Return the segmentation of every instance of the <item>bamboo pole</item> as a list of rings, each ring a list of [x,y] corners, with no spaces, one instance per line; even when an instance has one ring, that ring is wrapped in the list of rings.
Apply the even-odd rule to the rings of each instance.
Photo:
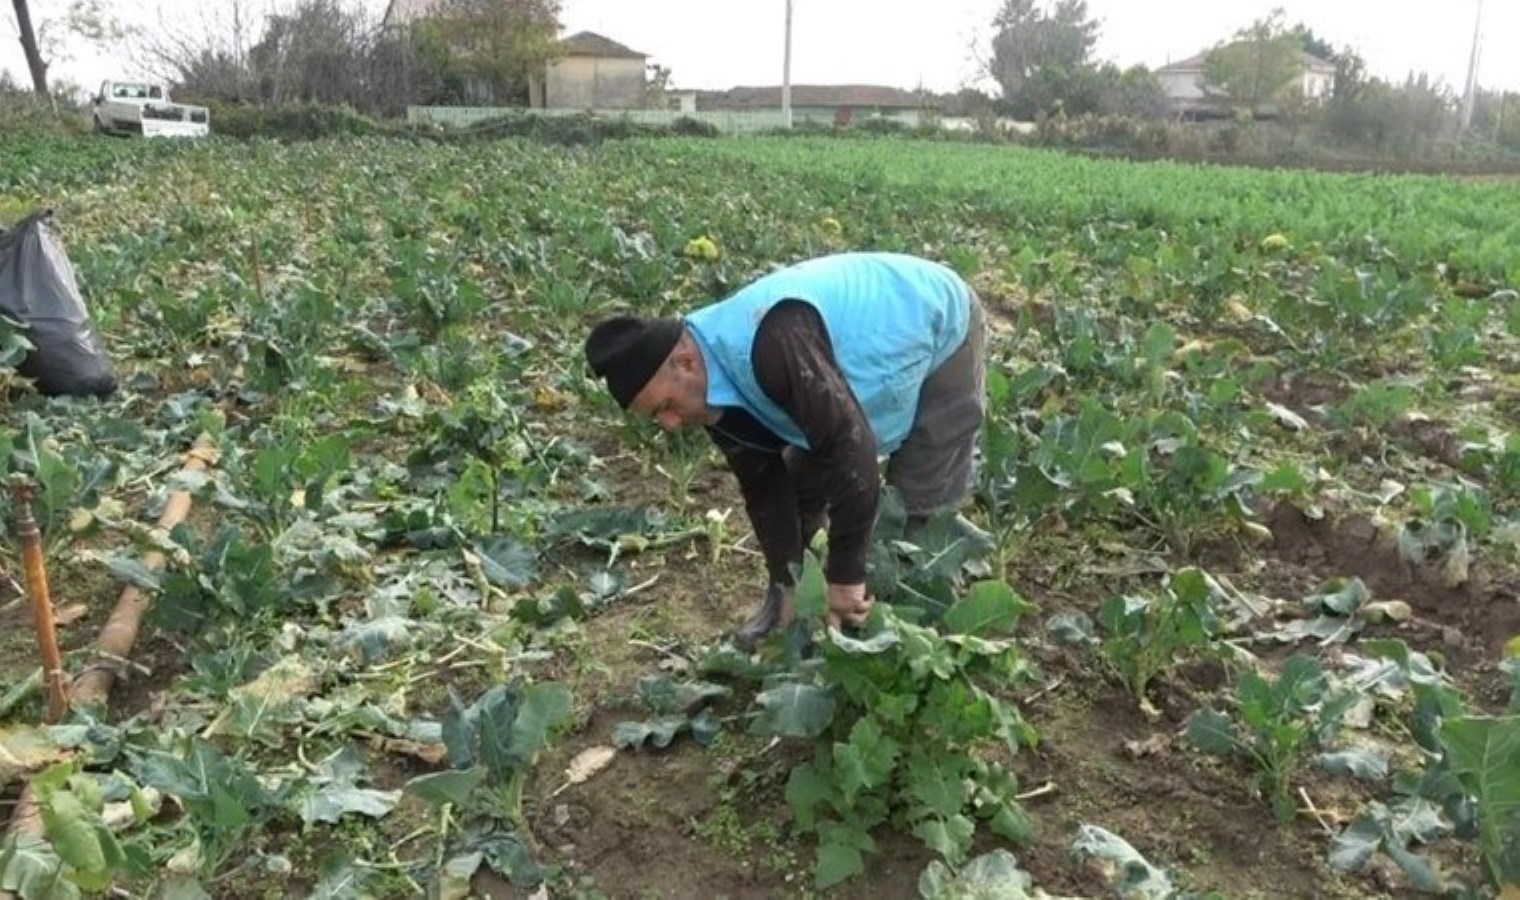
[[[142,618],[152,600],[130,585],[123,589],[116,607],[101,634],[98,648],[111,655],[104,658],[127,658],[135,642]],[[44,830],[37,791],[29,779],[18,798],[6,831],[7,835],[41,835]],[[74,702],[81,705],[97,702],[105,706],[116,672],[109,668],[91,668],[74,681]],[[159,528],[171,529],[182,522],[190,510],[191,498],[188,491],[176,491],[171,494],[159,519]],[[216,462],[216,450],[209,437],[202,435],[187,454],[182,472],[202,471]],[[152,572],[162,568],[166,559],[162,553],[154,551],[146,555],[144,563]],[[15,894],[0,889],[0,900],[15,900]]]
[[[68,685],[63,668],[42,548],[40,530],[32,512],[32,502],[35,497],[35,488],[29,479],[19,476],[12,484],[17,510],[17,534],[21,547],[26,588],[29,599],[43,667],[43,684],[47,702],[45,721],[55,724],[67,714],[69,707]]]
[[[152,601],[151,596],[145,594],[135,585],[128,585],[123,590],[109,619],[103,628],[97,646],[101,660],[128,659],[137,638],[142,619]],[[105,705],[116,676],[116,666],[106,662],[88,667],[73,683],[74,702],[80,706],[95,704]],[[171,493],[158,522],[158,527],[168,531],[184,521],[191,507],[191,493],[181,490]],[[216,462],[216,450],[209,437],[202,435],[186,455],[182,473],[202,471]],[[164,566],[166,556],[155,549],[145,555],[143,563],[151,571],[158,571]]]

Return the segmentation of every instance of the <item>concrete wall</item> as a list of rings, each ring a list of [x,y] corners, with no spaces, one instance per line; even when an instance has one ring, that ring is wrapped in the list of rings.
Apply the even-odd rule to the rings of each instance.
[[[783,120],[779,110],[730,111],[723,110],[682,113],[678,111],[651,109],[606,109],[602,110],[552,109],[533,109],[494,107],[430,107],[408,106],[407,123],[415,125],[468,128],[478,122],[510,115],[539,115],[552,118],[573,116],[588,112],[600,118],[621,119],[652,125],[669,125],[684,116],[712,124],[726,134],[739,134],[783,127]]]
[[[1329,73],[1314,72],[1306,69],[1302,77],[1301,90],[1304,96],[1311,99],[1326,98],[1330,96],[1333,91],[1334,81],[1334,75]]]
[[[1203,72],[1188,72],[1167,72],[1157,73],[1157,77],[1170,100],[1179,101],[1201,100],[1206,97],[1203,87]],[[1304,96],[1311,99],[1328,97],[1333,90],[1334,74],[1311,71],[1306,68],[1301,76],[1299,84]]]
[[[1196,100],[1203,99],[1205,95],[1202,86],[1203,77],[1201,72],[1195,71],[1183,71],[1179,72],[1165,72],[1157,73],[1157,77],[1165,92],[1167,97],[1172,100]]]
[[[554,60],[547,67],[545,79],[544,106],[551,109],[633,109],[643,107],[645,102],[646,74],[643,60],[634,58],[608,58],[573,56]]]

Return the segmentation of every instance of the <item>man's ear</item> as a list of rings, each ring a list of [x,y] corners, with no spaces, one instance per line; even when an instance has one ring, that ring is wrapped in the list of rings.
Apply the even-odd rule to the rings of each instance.
[[[699,350],[694,341],[687,336],[683,336],[672,352],[672,362],[677,369],[684,373],[696,372],[698,366]]]

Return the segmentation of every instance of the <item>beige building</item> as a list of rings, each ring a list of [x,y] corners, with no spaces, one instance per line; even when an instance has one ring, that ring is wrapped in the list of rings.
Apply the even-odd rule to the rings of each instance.
[[[530,76],[530,104],[535,108],[566,109],[635,109],[647,106],[647,90],[646,55],[595,33],[583,31],[561,40],[555,58],[550,60],[542,74]]]
[[[1185,114],[1216,111],[1218,97],[1211,93],[1205,83],[1205,69],[1209,54],[1207,51],[1184,60],[1161,67],[1155,71],[1155,75],[1165,91],[1169,107],[1175,113]],[[1336,68],[1334,64],[1304,51],[1301,55],[1302,66],[1298,88],[1302,96],[1311,100],[1327,99],[1333,90]]]

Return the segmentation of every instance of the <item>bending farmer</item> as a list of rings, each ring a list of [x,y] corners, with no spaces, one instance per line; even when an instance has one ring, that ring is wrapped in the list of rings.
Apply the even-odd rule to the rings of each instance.
[[[705,426],[733,470],[765,558],[771,584],[760,610],[737,634],[748,645],[791,618],[793,571],[811,537],[828,521],[828,616],[831,624],[860,624],[872,608],[865,586],[867,552],[880,498],[879,457],[887,456],[886,480],[902,493],[912,530],[936,513],[960,506],[971,482],[974,450],[985,409],[984,316],[975,294],[953,271],[936,263],[896,253],[848,253],[818,258],[768,274],[725,299],[677,319],[612,318],[595,325],[584,346],[588,362],[623,408],[651,418],[665,430]]]

